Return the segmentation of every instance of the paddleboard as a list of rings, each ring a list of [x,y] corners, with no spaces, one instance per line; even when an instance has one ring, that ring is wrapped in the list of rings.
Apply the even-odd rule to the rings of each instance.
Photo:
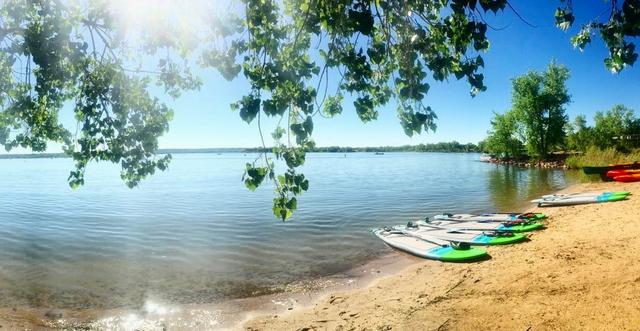
[[[455,214],[443,213],[445,214],[435,215],[433,218],[437,220],[469,221],[488,222],[506,222],[522,220],[540,220],[546,218],[546,215],[539,213],[494,213],[472,214]]]
[[[629,196],[626,194],[602,194],[595,196],[563,196],[551,198],[546,198],[532,200],[531,202],[537,204],[541,207],[548,206],[561,206],[583,204],[595,203],[610,202],[624,200]]]
[[[520,232],[525,232],[537,230],[543,228],[544,224],[539,221],[509,222],[481,221],[471,221],[449,220],[428,220],[416,222],[419,225],[426,225],[439,227],[445,229],[452,229],[464,231],[497,231]]]
[[[510,244],[520,242],[526,239],[526,235],[507,232],[493,232],[469,231],[450,229],[445,229],[433,226],[422,224],[413,224],[413,226],[406,226],[402,225],[394,226],[394,229],[407,232],[418,238],[422,238],[422,236],[433,237],[444,240],[467,243],[471,245],[499,245]]]
[[[615,192],[582,192],[563,194],[558,194],[544,195],[540,198],[544,199],[548,199],[552,200],[558,198],[581,197],[592,197],[601,195],[605,196],[610,195],[629,195],[632,193],[625,191],[619,191]]]
[[[462,247],[456,248],[450,242],[431,237],[427,240],[409,235],[391,229],[382,228],[374,230],[375,235],[388,245],[399,250],[424,258],[442,261],[453,262],[464,262],[476,260],[484,258],[488,256],[486,250],[472,247]]]

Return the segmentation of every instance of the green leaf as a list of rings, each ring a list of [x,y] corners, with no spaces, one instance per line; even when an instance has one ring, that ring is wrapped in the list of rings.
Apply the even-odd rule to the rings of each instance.
[[[260,110],[260,105],[261,101],[260,98],[255,96],[256,95],[250,94],[252,95],[244,96],[233,108],[240,110],[240,116],[245,122],[250,123],[255,119]]]
[[[269,167],[256,167],[250,163],[246,163],[245,169],[245,173],[243,176],[243,180],[247,188],[252,191],[255,191],[260,184],[262,183],[269,171]]]
[[[364,122],[368,122],[377,119],[378,113],[374,108],[373,101],[369,95],[363,95],[365,96],[358,97],[354,103],[355,108],[360,120]]]
[[[326,116],[333,117],[341,113],[342,111],[342,104],[343,98],[342,94],[338,94],[336,95],[327,97],[324,104],[323,112]]]

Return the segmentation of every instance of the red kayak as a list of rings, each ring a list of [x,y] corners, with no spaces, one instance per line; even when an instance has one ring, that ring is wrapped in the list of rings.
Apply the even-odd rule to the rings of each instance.
[[[632,174],[628,174],[620,175],[613,177],[614,180],[620,182],[633,182],[640,181],[640,173],[634,173]]]
[[[636,162],[625,164],[614,164],[607,166],[586,166],[582,168],[584,173],[588,175],[594,175],[596,174],[600,176],[602,180],[606,181],[610,181],[612,179],[606,175],[608,171],[615,170],[621,170],[640,169],[640,162],[636,161]]]
[[[617,176],[627,175],[636,174],[640,174],[640,169],[617,169],[615,170],[611,170],[607,171],[606,176],[610,178],[613,178]]]

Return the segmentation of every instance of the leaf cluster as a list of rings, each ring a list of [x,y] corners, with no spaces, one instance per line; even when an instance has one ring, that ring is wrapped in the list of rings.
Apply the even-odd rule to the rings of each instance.
[[[136,64],[128,59],[131,52],[141,52],[138,48],[126,43],[114,23],[113,15],[106,1],[93,1],[80,6],[73,2],[8,0],[0,3],[0,142],[8,151],[17,147],[38,151],[46,151],[48,142],[62,143],[64,150],[75,160],[75,169],[69,173],[69,185],[74,188],[83,184],[85,170],[90,161],[108,161],[120,164],[122,178],[130,188],[136,186],[143,178],[167,167],[172,156],[156,156],[159,137],[168,131],[168,124],[173,116],[173,111],[148,92],[152,81],[165,88],[167,94],[176,97],[184,90],[198,88],[201,83],[185,66],[180,66],[170,57],[159,59],[157,71],[149,72],[127,67]],[[177,43],[170,39],[146,40],[142,53],[153,57],[159,49],[177,49]],[[65,105],[72,105],[77,125],[76,129],[65,128],[57,117]]]
[[[591,43],[593,34],[599,32],[601,38],[604,42],[609,51],[609,56],[604,59],[605,66],[614,73],[618,73],[626,67],[634,64],[638,57],[634,43],[629,40],[640,36],[640,0],[627,0],[621,1],[611,0],[609,3],[608,14],[609,12],[608,20],[598,22],[598,18],[605,15],[600,15],[593,20],[583,24],[579,32],[570,40],[574,46],[582,51]],[[573,24],[575,20],[573,13],[572,2],[567,0],[564,7],[558,8],[555,13],[556,25],[563,30],[568,30]]]

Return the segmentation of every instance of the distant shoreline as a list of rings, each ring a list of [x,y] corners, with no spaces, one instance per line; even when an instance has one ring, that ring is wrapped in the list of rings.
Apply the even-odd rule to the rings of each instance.
[[[343,147],[337,146],[321,147],[317,147],[309,151],[313,153],[345,153],[368,152],[372,153],[381,152],[433,152],[456,153],[481,153],[475,144],[461,144],[454,142],[449,143],[425,144],[414,145],[394,146],[372,147]],[[159,149],[156,154],[183,154],[240,153],[250,153],[271,152],[271,148],[260,148],[204,148],[182,149]],[[64,153],[26,153],[22,154],[0,154],[0,159],[22,159],[45,158],[70,158],[70,156]]]

